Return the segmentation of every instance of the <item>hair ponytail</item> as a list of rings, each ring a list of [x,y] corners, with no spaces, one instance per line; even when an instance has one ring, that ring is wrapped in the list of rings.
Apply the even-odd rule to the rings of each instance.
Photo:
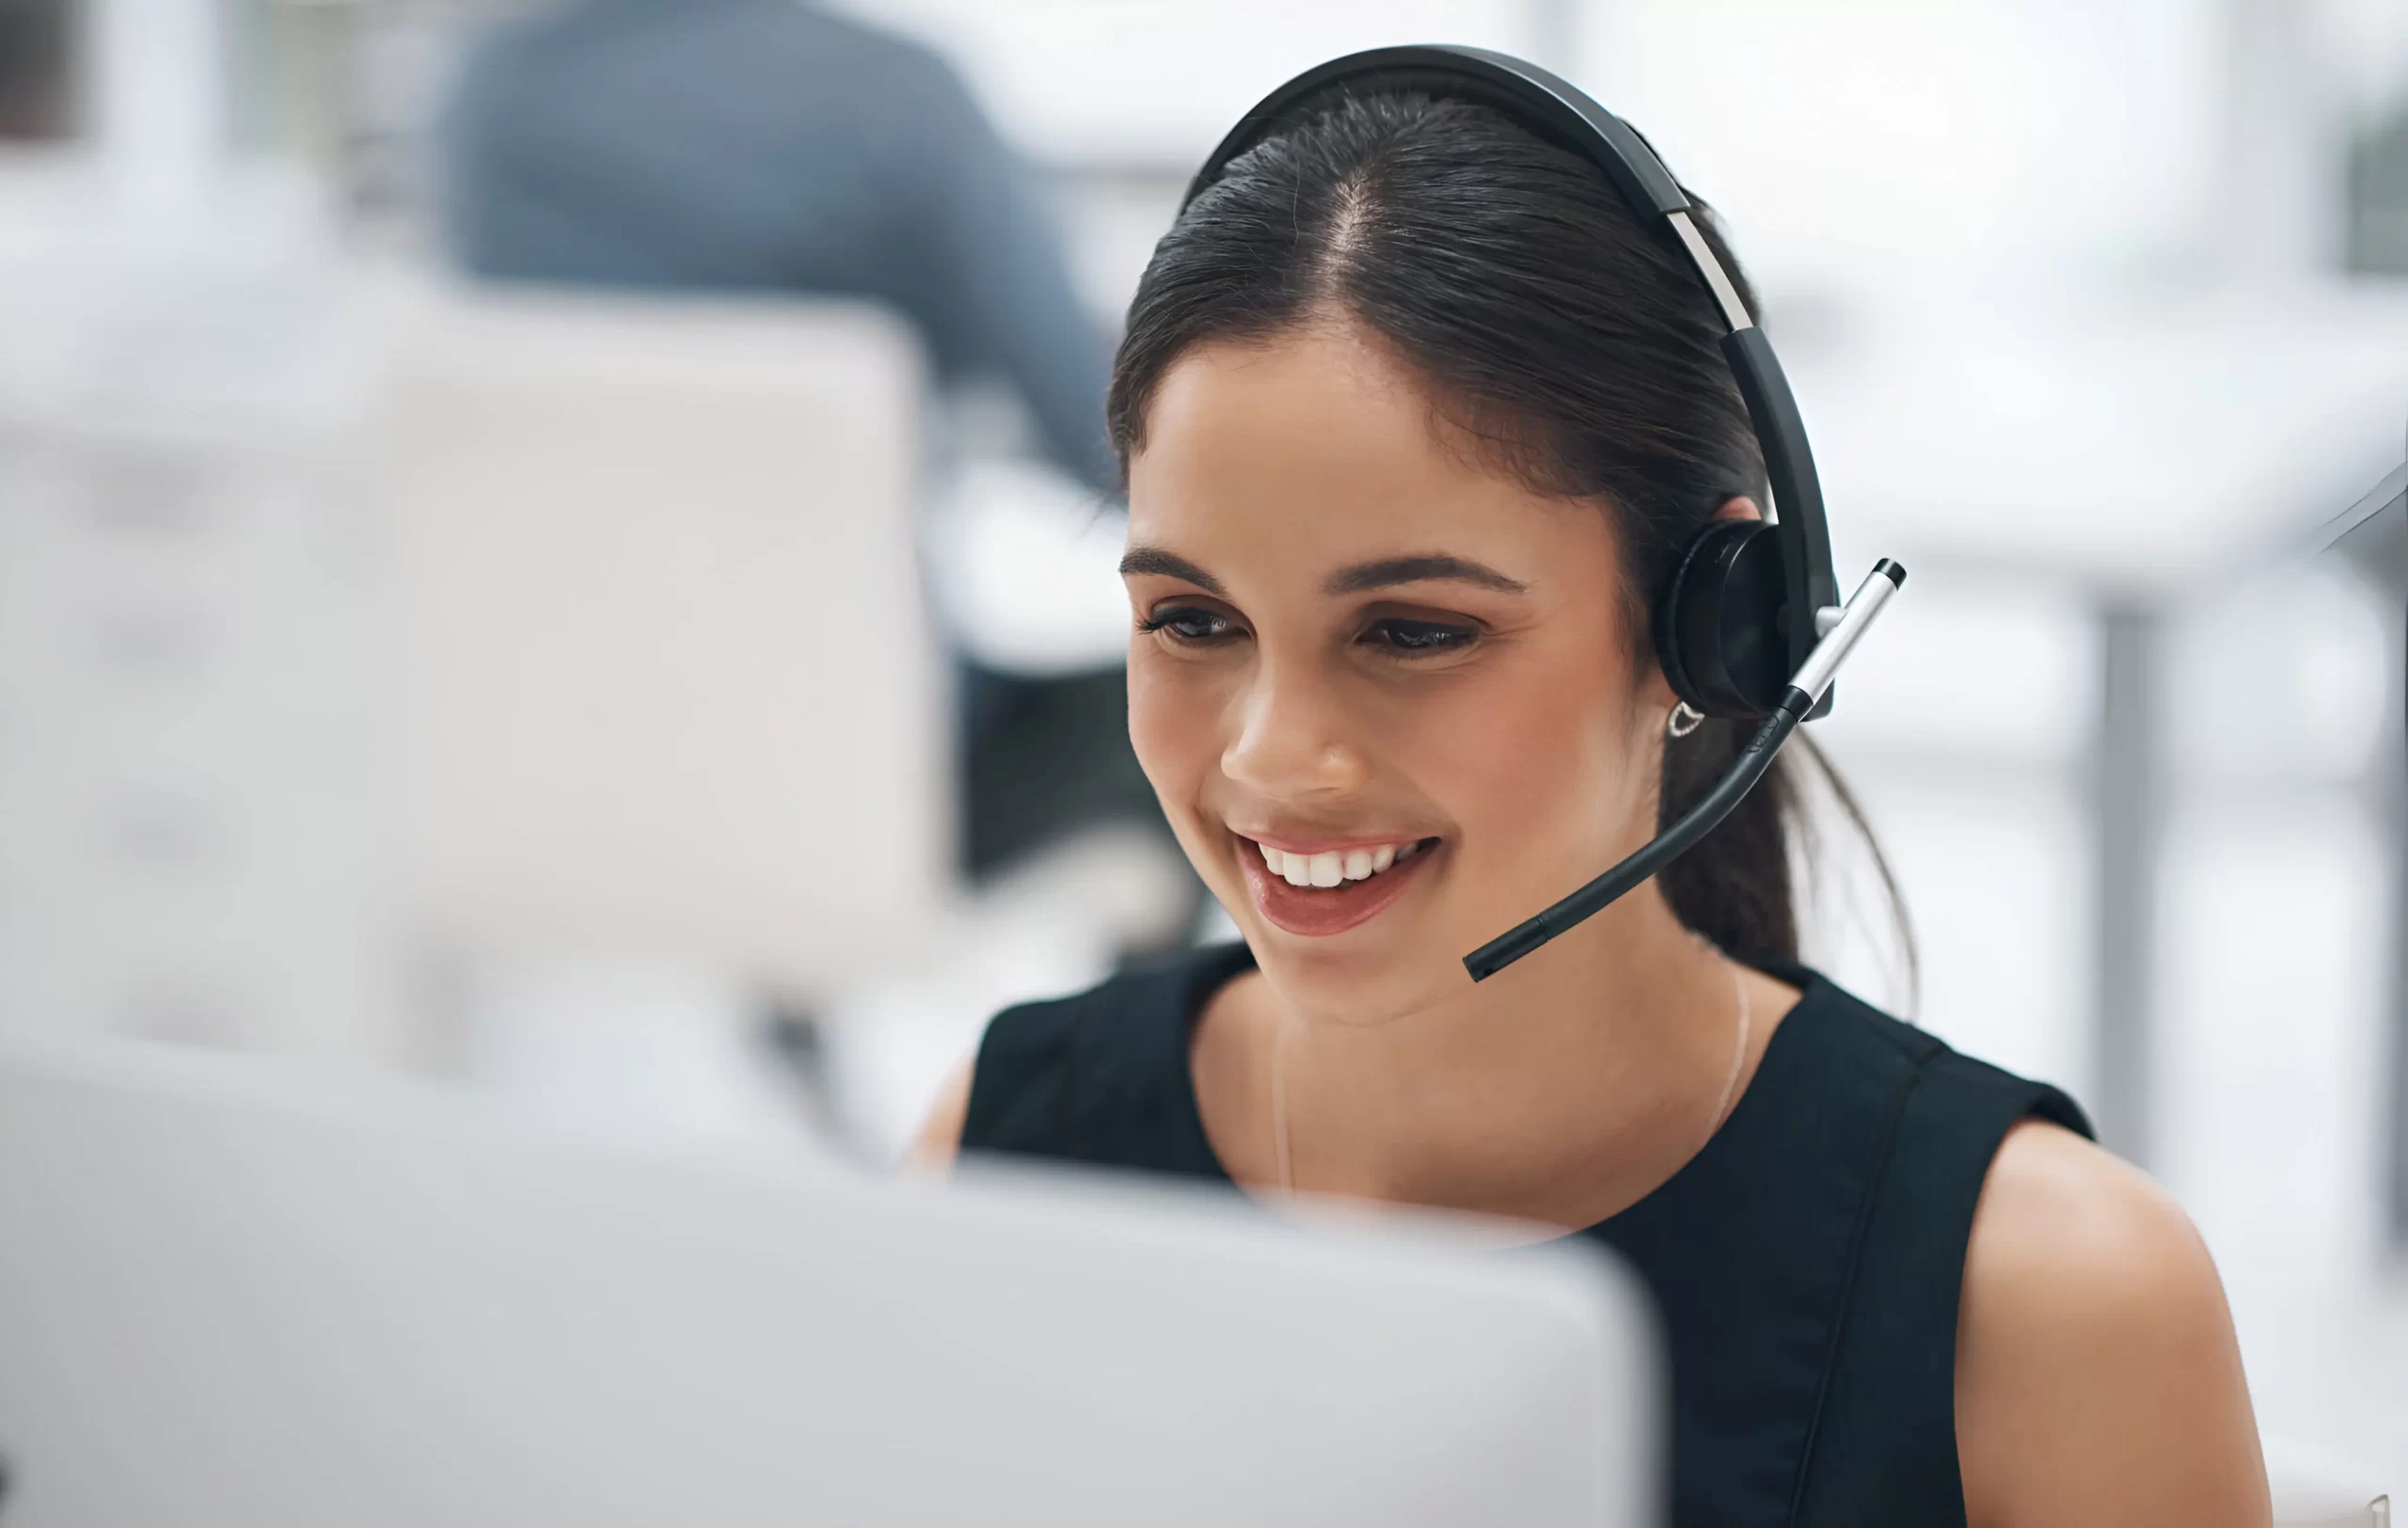
[[[1786,748],[1758,785],[1704,838],[1657,874],[1657,883],[1680,922],[1716,946],[1735,955],[1797,959],[1799,940],[1790,854],[1791,825],[1802,810],[1791,754]],[[1707,719],[1687,737],[1665,740],[1658,827],[1669,826],[1700,800],[1735,764],[1753,724]]]

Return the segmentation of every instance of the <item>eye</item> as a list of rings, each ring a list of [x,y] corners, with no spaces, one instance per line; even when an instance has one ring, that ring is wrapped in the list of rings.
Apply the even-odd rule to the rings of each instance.
[[[1418,656],[1457,650],[1470,645],[1478,636],[1474,629],[1465,626],[1403,617],[1388,617],[1375,621],[1367,628],[1361,641],[1399,656]]]
[[[1180,643],[1202,645],[1227,640],[1238,632],[1237,623],[1222,613],[1200,607],[1170,605],[1157,608],[1151,614],[1138,621],[1138,630],[1147,633],[1162,633]]]

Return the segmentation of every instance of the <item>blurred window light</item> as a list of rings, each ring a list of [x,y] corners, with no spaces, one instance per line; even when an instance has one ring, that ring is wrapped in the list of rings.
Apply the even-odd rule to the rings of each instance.
[[[2089,899],[2084,888],[2088,855],[2086,810],[2071,780],[1981,772],[1937,772],[1898,767],[1879,755],[1847,752],[1835,760],[1863,807],[1899,887],[1917,947],[1917,979],[1909,984],[1880,883],[1870,857],[1825,802],[1817,804],[1801,935],[1806,959],[1835,980],[1973,1055],[2089,1097],[2095,1081],[2088,1026]]]
[[[844,0],[849,13],[919,36],[943,51],[969,75],[1008,135],[1038,159],[1085,167],[1153,168],[1183,176],[1245,110],[1282,80],[1327,58],[1371,46],[1445,40],[1528,54],[1546,32],[1553,7],[1521,0],[1320,0],[1306,6],[1275,0]]]
[[[2354,116],[2362,121],[2408,103],[2408,8],[2394,0],[2286,0],[2300,7],[2315,52],[2340,87]]]
[[[2187,771],[2208,779],[2350,783],[2373,768],[2393,712],[2388,699],[2393,648],[2375,593],[2364,581],[2344,570],[2322,566],[2273,572],[2189,614],[2176,626],[2169,695],[2227,697],[2225,705],[2179,705],[2170,710],[2171,748]]]
[[[237,149],[296,158],[329,170],[337,169],[349,130],[348,71],[366,7],[345,0],[226,0],[226,63],[230,139]]]
[[[2223,71],[2216,8],[2189,0],[1971,0],[1944,6],[1859,0],[1799,6],[1777,0],[1623,0],[1596,10],[1576,76],[1641,125],[1692,187],[1730,215],[1741,249],[1773,286],[1870,286],[1903,274],[2030,279],[2074,268],[2153,266],[2195,242],[2215,184]]]
[[[2237,1281],[2260,1286],[2318,1264],[2336,1267],[2371,1240],[2378,1155],[2370,1150],[2382,1117],[2382,1013],[2386,953],[2394,946],[2381,835],[2363,807],[2343,798],[2281,801],[2223,793],[2176,802],[2162,871],[2163,983],[2157,1011],[2162,1044],[2162,1168]]]
[[[2059,586],[2035,587],[1995,576],[1968,576],[1949,569],[1914,567],[1914,577],[1888,618],[1888,628],[1857,653],[1829,721],[1816,724],[1816,734],[1843,760],[1864,755],[1904,759],[1970,761],[2008,768],[2071,764],[2088,745],[2098,707],[2098,623],[2076,591]]]
[[[1040,465],[1027,461],[986,459],[966,463],[933,507],[926,537],[928,568],[942,615],[958,645],[990,669],[1028,676],[1087,673],[1118,667],[1126,658],[1132,617],[1117,565],[1126,537],[1125,517],[1103,509],[1090,491]]]

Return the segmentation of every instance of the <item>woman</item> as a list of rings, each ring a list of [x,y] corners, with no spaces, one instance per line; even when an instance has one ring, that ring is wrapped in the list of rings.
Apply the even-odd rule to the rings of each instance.
[[[1609,1243],[1649,1281],[1671,1357],[1674,1520],[1687,1523],[2255,1524],[2269,1517],[2250,1407],[2218,1278],[2184,1216],[2142,1176],[2095,1148],[2065,1097],[1954,1053],[1796,965],[1794,783],[1779,772],[1674,867],[1529,959],[1475,987],[1459,958],[1635,849],[1723,771],[1741,740],[1731,723],[1682,728],[1648,638],[1648,599],[1709,517],[1757,516],[1764,470],[1706,292],[1595,168],[1480,104],[1396,93],[1335,103],[1236,159],[1162,240],[1133,305],[1108,406],[1130,491],[1130,727],[1138,756],[1192,862],[1243,930],[1246,943],[999,1016],[926,1130],[927,1154],[991,1149],[1223,1180],[1273,1202],[1296,1190],[1483,1211]]]

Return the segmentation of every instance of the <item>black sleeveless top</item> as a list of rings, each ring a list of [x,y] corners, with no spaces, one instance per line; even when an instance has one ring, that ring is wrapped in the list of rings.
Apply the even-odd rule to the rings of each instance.
[[[1763,963],[1804,995],[1775,1030],[1755,1074],[1720,1129],[1693,1159],[1640,1202],[1584,1233],[1614,1249],[1642,1276],[1658,1304],[1671,1370],[1671,1521],[1682,1528],[1777,1524],[1964,1524],[1953,1406],[1958,1295],[1975,1203],[1990,1159],[2008,1127],[2034,1115],[2090,1135],[2084,1116],[2065,1094],[1962,1056],[1802,968]],[[1120,975],[1084,995],[1006,1010],[989,1025],[975,1065],[961,1146],[1230,1183],[1204,1131],[1190,1068],[1189,1036],[1207,998],[1253,961],[1244,945],[1196,951],[1161,967]]]

